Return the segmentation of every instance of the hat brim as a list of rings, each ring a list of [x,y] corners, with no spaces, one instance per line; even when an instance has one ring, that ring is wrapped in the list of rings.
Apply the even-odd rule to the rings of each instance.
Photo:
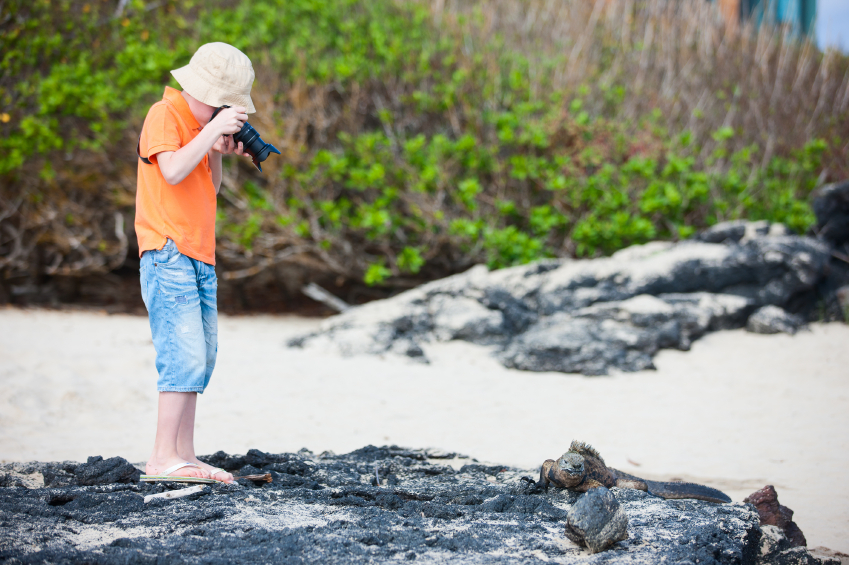
[[[256,113],[255,107],[250,96],[226,91],[221,88],[209,84],[199,76],[188,65],[171,71],[172,75],[184,91],[200,102],[216,108],[223,105],[234,106],[241,106],[246,108],[246,113]]]

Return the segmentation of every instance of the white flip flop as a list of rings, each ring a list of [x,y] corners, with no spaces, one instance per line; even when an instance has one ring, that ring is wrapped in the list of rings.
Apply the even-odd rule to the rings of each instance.
[[[186,467],[193,467],[201,469],[199,465],[187,462],[183,462],[175,465],[165,470],[162,474],[156,475],[141,475],[140,482],[174,482],[197,483],[212,484],[223,482],[210,478],[206,478],[179,476],[172,476],[171,473]]]

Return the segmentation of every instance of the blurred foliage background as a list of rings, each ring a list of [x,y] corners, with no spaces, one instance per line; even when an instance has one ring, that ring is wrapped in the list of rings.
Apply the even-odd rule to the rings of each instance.
[[[213,0],[206,2],[122,0],[3,0],[0,11],[0,302],[98,302],[138,309],[137,255],[133,223],[137,160],[134,147],[147,110],[173,81],[168,71],[186,64],[198,45],[212,41],[230,42],[251,57],[256,71],[252,125],[284,153],[265,161],[261,175],[245,160],[226,159],[218,215],[218,270],[224,311],[289,309],[303,303],[299,288],[313,280],[352,303],[380,297],[484,262],[494,269],[548,257],[592,257],[653,239],[681,239],[719,221],[740,218],[780,221],[801,234],[814,224],[808,196],[820,183],[849,177],[849,59],[835,51],[822,52],[778,26],[726,25],[714,3],[698,0]]]

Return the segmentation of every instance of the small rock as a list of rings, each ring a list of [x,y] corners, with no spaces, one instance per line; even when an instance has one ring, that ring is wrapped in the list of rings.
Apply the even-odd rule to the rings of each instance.
[[[421,346],[413,339],[405,338],[407,339],[398,339],[393,342],[389,349],[393,353],[411,358],[424,363],[428,363],[428,361]]]
[[[787,538],[791,546],[806,546],[807,542],[803,533],[792,519],[793,511],[787,507],[779,504],[776,490],[771,484],[753,493],[743,500],[744,502],[753,504],[758,512],[761,526],[777,526]]]
[[[751,222],[744,220],[735,220],[719,223],[705,230],[696,236],[697,240],[709,243],[722,243],[727,244],[740,243],[761,237],[777,237],[790,235],[789,231],[785,225],[778,223],[771,223],[767,221],[759,221]]]
[[[782,529],[774,525],[765,525],[761,524],[761,535],[759,552],[761,561],[770,561],[777,555],[782,552],[793,547],[785,535]]]
[[[721,222],[705,230],[698,235],[696,239],[709,243],[739,242],[743,238],[746,233],[746,226],[747,222],[744,220],[737,220],[735,221]]]
[[[821,546],[817,546],[809,549],[809,552],[816,557],[822,560],[824,564],[831,565],[849,564],[849,555],[843,552],[837,551]]]
[[[113,457],[105,460],[100,456],[88,457],[87,462],[77,466],[74,472],[78,484],[82,486],[103,485],[115,483],[137,483],[140,478],[141,472],[124,458],[120,457]]]
[[[464,339],[470,341],[485,341],[489,336],[502,334],[503,314],[497,310],[491,310],[474,299],[461,297],[457,298],[446,295],[437,295],[430,300],[430,308],[434,326],[438,329],[434,332],[438,340],[445,341],[456,339]]]
[[[45,463],[41,469],[45,487],[57,487],[68,486],[77,484],[77,480],[74,474],[76,468],[81,464],[66,461],[61,463]]]
[[[597,553],[608,549],[618,542],[628,538],[627,528],[628,524],[628,518],[611,492],[606,487],[596,487],[581,496],[568,512],[565,533],[570,540],[583,547],[587,547],[590,553]]]
[[[784,230],[782,229],[775,232],[772,231],[770,222],[762,220],[762,221],[747,222],[744,236],[741,241],[744,241],[757,238],[763,236],[780,235],[784,235]]]
[[[794,547],[781,552],[765,562],[771,565],[838,565],[839,561],[835,559],[831,558],[820,559],[815,556],[802,547]]]
[[[746,326],[747,331],[754,333],[765,334],[787,333],[793,335],[805,324],[800,317],[788,313],[778,306],[769,305],[760,308],[750,316]]]

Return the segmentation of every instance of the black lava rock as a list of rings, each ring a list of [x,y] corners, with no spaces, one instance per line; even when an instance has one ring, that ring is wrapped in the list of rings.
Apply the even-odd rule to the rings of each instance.
[[[750,316],[746,326],[747,331],[755,333],[766,334],[787,333],[793,335],[804,325],[804,321],[801,317],[787,313],[786,311],[779,307],[770,305],[762,307]]]
[[[844,182],[831,184],[824,186],[815,193],[813,203],[813,210],[817,218],[817,235],[835,245],[839,245],[849,242],[849,180]]]
[[[103,485],[115,483],[133,483],[138,482],[142,472],[122,457],[114,457],[104,460],[101,456],[89,457],[86,463],[81,464],[74,469],[77,484],[82,486]]]
[[[590,553],[597,553],[608,549],[618,542],[628,539],[628,518],[613,495],[604,487],[599,487],[590,490],[582,496],[577,501],[568,512],[565,534],[569,539],[583,547],[587,547]]]
[[[746,230],[747,222],[742,220],[719,223],[705,230],[696,236],[698,240],[709,243],[737,243],[745,236]]]
[[[243,457],[220,453],[203,459],[230,462],[274,475],[273,483],[214,485],[195,495],[170,499],[156,498],[144,504],[144,496],[182,487],[176,484],[102,483],[108,475],[124,479],[122,472],[111,475],[106,461],[96,458],[82,465],[66,463],[67,469],[84,466],[100,485],[51,487],[0,486],[0,563],[182,563],[190,560],[205,563],[394,563],[399,561],[499,563],[543,562],[624,564],[629,563],[769,564],[810,558],[802,548],[789,549],[777,541],[768,553],[775,561],[760,559],[761,533],[757,511],[750,504],[717,504],[688,500],[664,500],[640,491],[616,488],[584,496],[554,488],[537,494],[519,478],[530,471],[501,466],[482,466],[471,460],[458,472],[424,450],[369,446],[346,455],[299,453],[269,454],[253,450]],[[583,529],[585,543],[611,513],[616,524],[627,521],[629,537],[600,554],[590,555],[563,535],[567,522]],[[31,485],[44,463],[0,464],[0,474]],[[378,486],[371,484],[376,470],[381,480]]]
[[[664,347],[685,350],[706,332],[743,327],[754,310],[768,305],[813,315],[824,302],[829,316],[841,315],[835,292],[841,285],[840,270],[833,267],[831,244],[814,238],[790,235],[781,224],[739,221],[716,225],[694,240],[678,242],[654,242],[625,249],[605,259],[548,261],[490,272],[484,266],[404,292],[392,298],[356,307],[327,321],[321,331],[296,339],[298,346],[334,349],[344,354],[402,354],[426,362],[426,342],[460,340],[490,346],[503,365],[515,369],[605,375],[612,369],[635,371],[653,368],[653,356]]]

